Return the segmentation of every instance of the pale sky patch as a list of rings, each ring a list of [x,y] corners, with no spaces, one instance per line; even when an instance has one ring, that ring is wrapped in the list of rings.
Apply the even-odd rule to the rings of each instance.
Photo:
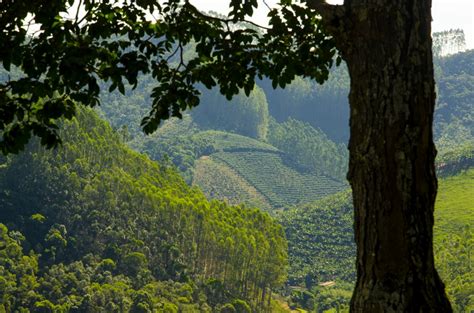
[[[474,49],[474,0],[432,0],[432,15],[433,19],[432,28],[434,32],[436,32],[453,29],[463,29],[466,37],[467,49]],[[203,11],[215,11],[219,13],[226,14],[228,11],[228,5],[229,1],[225,0],[192,0],[191,2]],[[259,7],[252,20],[262,25],[266,25],[266,15],[269,11],[262,0],[259,0]],[[273,6],[279,1],[275,0],[266,0],[266,2],[269,6]],[[339,4],[343,2],[342,0],[329,0],[326,2],[333,4]]]

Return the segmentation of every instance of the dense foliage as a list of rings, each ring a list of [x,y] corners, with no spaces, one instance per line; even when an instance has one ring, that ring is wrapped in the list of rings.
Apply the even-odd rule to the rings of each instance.
[[[288,183],[295,178],[285,170],[280,170],[281,164],[300,171],[307,171],[312,168],[307,164],[315,164],[327,172],[342,174],[340,162],[344,157],[343,149],[327,138],[340,138],[347,125],[324,121],[329,114],[334,114],[334,120],[345,121],[344,108],[346,100],[343,94],[348,82],[344,69],[339,68],[325,86],[319,87],[307,81],[298,79],[286,89],[273,91],[264,80],[261,84],[269,102],[270,113],[280,119],[280,123],[270,120],[267,145],[235,134],[207,131],[201,132],[190,116],[186,116],[182,122],[167,123],[157,131],[162,143],[169,139],[192,134],[192,139],[183,144],[174,145],[172,140],[156,151],[174,151],[176,146],[198,151],[192,145],[201,146],[200,142],[206,139],[206,146],[213,148],[202,154],[192,152],[193,163],[186,168],[195,168],[190,180],[203,187],[208,196],[226,199],[230,202],[235,203],[243,200],[269,209],[272,205],[282,206],[281,195],[288,199],[303,199],[304,188],[297,187],[292,194]],[[352,223],[338,224],[336,217],[345,212],[339,220],[350,220],[352,207],[349,200],[341,195],[334,197],[331,201],[311,203],[294,213],[292,208],[283,214],[281,220],[284,225],[290,224],[291,233],[287,233],[290,251],[290,282],[304,286],[308,284],[310,296],[294,289],[293,298],[295,305],[305,303],[319,304],[320,308],[307,304],[306,308],[314,307],[316,311],[329,308],[344,307],[349,299],[352,286],[348,277],[353,277],[352,254],[354,247],[350,242]],[[437,77],[439,94],[436,115],[435,133],[438,147],[437,170],[442,177],[456,175],[472,167],[473,154],[472,89],[469,84],[472,74],[472,50],[439,59]],[[469,232],[452,233],[451,228],[437,231],[435,235],[437,263],[447,284],[449,293],[457,312],[468,312],[469,275],[458,275],[456,262],[464,262],[460,267],[463,273],[469,272],[464,257],[459,258],[470,245]],[[470,207],[465,208],[464,213],[459,210],[453,213],[458,204],[453,204],[443,212],[452,212],[453,216],[465,216],[471,214]],[[343,247],[336,256],[320,259],[331,253],[332,248],[326,249],[322,242],[327,243],[336,250],[339,244]],[[311,237],[326,225],[332,225],[334,229],[342,228],[341,232],[321,231],[321,236]],[[318,286],[318,283],[334,279],[337,285],[329,287]],[[266,189],[276,188],[281,180],[285,180],[286,185],[273,194]],[[323,188],[317,183],[301,180],[318,188],[311,195],[318,194]],[[327,90],[328,100],[315,101],[315,95],[324,95]],[[157,147],[161,141],[149,139],[149,147]],[[310,223],[303,227],[290,223],[300,217],[301,224]],[[463,199],[462,194],[471,192],[459,187],[458,198]],[[333,103],[341,97],[341,106],[333,105],[326,107],[327,103]],[[463,229],[464,222],[457,221],[452,224]],[[317,276],[317,269],[321,267],[323,275]],[[308,124],[322,126],[321,130]],[[442,213],[438,204],[436,214]],[[283,173],[274,177],[273,173]],[[440,198],[444,193],[440,190]]]
[[[472,252],[474,249],[474,233],[472,229],[474,222],[474,169],[471,165],[470,169],[462,171],[455,176],[448,177],[440,180],[435,214],[434,241],[436,266],[446,285],[447,292],[450,297],[453,308],[456,312],[472,312],[474,309],[474,275],[473,266],[474,256]]]
[[[290,243],[290,277],[292,306],[302,306],[313,311],[345,310],[353,281],[350,196],[345,192],[317,202],[312,201],[343,189],[347,154],[342,144],[348,138],[348,76],[345,68],[329,69],[334,53],[331,40],[313,28],[319,21],[308,15],[294,19],[305,10],[295,5],[282,16],[274,13],[271,24],[277,32],[266,37],[253,29],[232,28],[256,2],[233,2],[232,18],[206,18],[191,6],[172,6],[165,24],[138,23],[133,19],[152,6],[147,0],[121,7],[102,2],[102,9],[85,16],[85,30],[75,21],[67,22],[57,14],[68,6],[64,1],[55,1],[51,13],[43,6],[29,8],[17,1],[19,18],[3,30],[1,59],[8,73],[3,76],[0,95],[3,99],[0,148],[5,152],[16,151],[28,140],[31,132],[42,138],[42,144],[53,145],[56,141],[56,117],[72,118],[76,101],[95,106],[101,89],[117,89],[122,93],[102,93],[102,112],[117,129],[116,133],[89,113],[81,110],[79,121],[66,122],[63,148],[53,152],[43,152],[36,140],[23,155],[0,160],[0,294],[4,311],[27,308],[37,311],[205,311],[244,312],[261,308],[273,289],[283,281],[286,262],[285,240],[280,227],[267,215],[255,209],[206,200],[201,192],[186,185],[173,169],[173,163],[189,183],[203,187],[207,197],[225,199],[231,203],[248,202],[270,210],[301,202],[312,202],[281,214]],[[472,166],[473,119],[472,104],[473,94],[472,51],[438,60],[438,100],[435,133],[439,149],[438,171],[444,175],[461,173]],[[444,216],[437,215],[436,259],[456,311],[472,311],[472,231],[472,198],[472,172],[441,182],[441,186],[453,186],[448,195],[440,193]],[[237,95],[232,104],[224,104],[216,91],[204,92],[198,110],[182,112],[198,103],[195,82],[201,82],[208,88],[218,83],[225,95]],[[37,37],[30,38],[20,26],[27,11],[32,11],[45,30]],[[179,116],[184,120],[164,123],[153,137],[140,136],[139,122],[148,111],[151,115],[142,122],[146,132],[154,131],[162,117]],[[271,48],[291,49],[287,54],[263,54],[252,46],[261,37]],[[272,91],[276,85],[285,86],[299,73],[324,81],[330,70],[332,75],[325,86],[298,77],[285,91]],[[120,140],[162,162],[160,166],[124,147]],[[158,55],[161,62],[151,63],[153,77],[136,75],[148,71],[146,58]],[[305,59],[319,64],[322,70],[309,73],[300,60]],[[254,87],[255,65],[272,80],[262,80]],[[101,41],[104,30],[109,35],[118,34],[117,41]],[[316,41],[323,41],[322,50],[308,55]],[[270,41],[276,33],[285,34],[287,42]],[[313,42],[301,41],[308,30],[314,33]],[[262,56],[283,66],[257,62]],[[174,44],[165,44],[162,35],[177,39]],[[50,38],[67,38],[69,47]],[[18,54],[11,53],[11,43],[19,45]],[[285,20],[293,20],[295,28],[284,27]],[[97,78],[111,80],[108,86],[98,83]],[[185,45],[189,44],[197,51],[191,56]],[[317,285],[334,279],[336,286]],[[239,59],[250,51],[256,52],[249,59]],[[185,33],[194,26],[198,35]],[[13,32],[18,34],[15,43],[10,39]],[[154,79],[165,81],[156,87]],[[225,76],[229,70],[239,74]],[[15,70],[28,76],[16,75]]]
[[[439,59],[440,72],[437,78],[437,84],[439,92],[439,96],[435,113],[435,124],[434,129],[437,148],[443,152],[449,150],[456,150],[459,145],[467,142],[472,144],[474,141],[474,114],[473,110],[474,88],[474,50],[463,52],[447,57]]]
[[[307,124],[293,120],[281,124],[271,120],[266,142],[236,133],[203,129],[191,115],[184,115],[182,120],[174,119],[168,121],[152,135],[145,137],[137,135],[128,143],[134,148],[147,154],[152,158],[161,162],[171,161],[180,171],[187,182],[202,187],[208,197],[231,200],[231,204],[243,202],[261,206],[266,209],[272,210],[301,202],[309,202],[345,188],[344,175],[346,170],[347,152],[343,145],[338,145],[331,141],[320,131]],[[223,112],[232,116],[230,106],[220,103]],[[219,129],[218,121],[214,121],[213,125],[213,129]],[[207,171],[203,171],[204,165],[209,166]],[[234,115],[240,122],[239,115]]]
[[[355,267],[353,263],[355,254],[355,244],[353,238],[352,223],[352,201],[350,192],[342,192],[328,197],[321,200],[300,206],[282,212],[278,217],[285,230],[289,243],[289,256],[290,260],[289,281],[290,285],[301,285],[309,288],[323,282],[335,280],[353,282],[355,278]]]
[[[266,208],[291,204],[300,201],[311,201],[319,198],[320,191],[316,191],[313,198],[306,194],[298,201],[298,190],[309,190],[301,184],[313,184],[301,178],[299,174],[287,176],[286,180],[296,179],[291,183],[296,189],[284,187],[273,194],[266,191],[273,188],[270,178],[260,179],[261,184],[270,186],[257,186],[250,180],[253,175],[264,177],[268,174],[250,164],[264,162],[260,149],[267,150],[275,148],[281,152],[282,165],[278,162],[273,165],[279,173],[290,172],[323,174],[344,182],[347,165],[347,151],[344,147],[348,134],[348,110],[347,97],[349,78],[345,67],[340,67],[332,70],[329,80],[322,87],[308,80],[297,79],[284,90],[273,90],[268,81],[262,80],[256,90],[264,90],[263,98],[267,98],[270,117],[266,146],[260,146],[263,142],[237,137],[233,134],[248,134],[257,128],[251,126],[248,132],[237,128],[228,128],[218,119],[208,119],[205,124],[196,123],[194,111],[184,115],[182,120],[173,120],[166,123],[152,136],[144,137],[139,134],[138,126],[141,115],[148,105],[146,94],[152,87],[152,81],[143,77],[142,86],[127,94],[131,98],[119,97],[115,94],[104,94],[102,110],[116,128],[126,127],[130,132],[131,146],[157,160],[169,159],[183,174],[188,183],[194,182],[204,188],[207,195],[223,199],[232,199],[232,203],[243,202],[258,204]],[[444,175],[442,171],[452,173],[472,161],[446,162],[447,158],[468,159],[474,138],[471,107],[474,96],[470,84],[471,76],[472,50],[437,59],[438,102],[434,128],[438,151],[438,172]],[[201,167],[198,179],[194,179],[198,159],[226,149],[230,145],[235,148],[254,149],[254,160],[237,156],[241,165],[230,165],[232,173],[226,170],[218,175],[214,172],[207,177]],[[230,118],[229,125],[249,125],[243,114],[235,114],[239,107],[239,97],[230,106],[214,92],[206,92],[201,100],[202,112],[207,107],[215,108],[225,120]],[[215,158],[200,164],[213,165],[216,169],[230,168],[224,163],[218,164]],[[226,175],[238,174],[236,167],[243,171],[241,177],[236,177],[241,183],[231,179],[232,183],[219,184],[230,179]],[[216,141],[216,133],[202,130],[224,129],[232,131],[219,134],[220,139]],[[316,186],[322,185],[318,177],[314,177]],[[248,186],[257,190],[259,194],[249,191]],[[252,168],[253,173],[247,173],[247,168]],[[276,181],[283,179],[276,174]],[[276,160],[273,154],[269,162]],[[282,166],[287,168],[279,170]]]
[[[199,190],[189,187],[173,169],[153,163],[146,157],[132,151],[120,142],[120,136],[91,112],[80,110],[77,118],[65,123],[61,135],[64,140],[63,146],[53,151],[46,151],[36,142],[31,144],[25,152],[17,156],[2,159],[0,167],[0,221],[9,228],[2,227],[3,246],[10,246],[0,261],[16,266],[0,267],[8,272],[1,276],[8,280],[2,292],[8,311],[37,307],[61,310],[104,311],[157,311],[174,312],[178,310],[216,310],[225,306],[251,306],[255,310],[266,305],[272,291],[285,281],[287,247],[282,228],[266,214],[256,209],[243,206],[230,206],[218,201],[209,202]]]

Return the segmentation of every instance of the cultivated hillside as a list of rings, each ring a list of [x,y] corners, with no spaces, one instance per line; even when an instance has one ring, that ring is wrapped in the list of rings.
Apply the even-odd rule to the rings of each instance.
[[[289,280],[290,284],[302,287],[317,297],[322,291],[326,292],[327,288],[320,287],[319,284],[329,281],[335,281],[336,285],[332,287],[337,290],[342,286],[346,286],[347,293],[340,293],[346,297],[333,297],[334,302],[343,305],[348,303],[351,288],[355,278],[355,246],[352,235],[352,223],[353,209],[349,192],[331,196],[322,200],[293,208],[281,213],[279,219],[285,229],[288,240],[290,268],[289,273]],[[455,312],[470,313],[474,308],[474,300],[472,296],[474,289],[474,273],[472,266],[474,259],[474,234],[473,230],[474,220],[474,166],[455,175],[440,179],[435,211],[434,244],[436,266],[446,286],[447,291],[453,305]],[[303,307],[306,302],[302,300],[298,292],[293,296]]]
[[[167,122],[156,133],[148,137],[139,137],[131,142],[132,146],[158,160],[169,159],[182,172],[188,183],[200,186],[209,198],[225,199],[231,203],[250,203],[271,211],[287,206],[316,200],[347,188],[343,176],[346,155],[342,148],[333,143],[321,132],[304,123],[293,121],[281,124],[271,121],[266,141],[220,130],[202,130],[190,115],[182,120],[172,120]]]

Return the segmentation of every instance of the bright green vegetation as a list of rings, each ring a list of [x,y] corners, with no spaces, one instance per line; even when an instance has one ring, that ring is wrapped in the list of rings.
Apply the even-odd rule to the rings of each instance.
[[[349,191],[345,191],[320,200],[284,211],[277,217],[285,229],[289,245],[289,257],[290,261],[289,278],[289,285],[311,287],[323,282],[335,280],[340,281],[353,281],[355,277],[355,269],[354,265],[355,247],[352,226],[352,199]]]
[[[463,231],[459,227],[459,225],[474,226],[474,168],[472,168],[467,171],[463,172],[456,176],[448,177],[439,181],[439,190],[436,202],[436,215],[435,232],[440,231],[449,231],[449,233],[455,233]]]
[[[36,312],[86,311],[91,312],[197,312],[225,311],[233,308],[239,312],[260,311],[267,305],[271,292],[286,280],[287,246],[282,228],[267,214],[255,208],[228,205],[222,202],[208,200],[197,188],[189,187],[174,169],[154,163],[147,157],[132,151],[121,143],[120,134],[114,133],[108,124],[98,119],[90,110],[78,111],[78,118],[65,123],[61,135],[64,141],[63,147],[47,152],[36,142],[31,143],[23,154],[0,159],[0,279],[1,311],[11,312],[31,309]]]
[[[437,268],[446,285],[447,292],[450,297],[452,305],[457,312],[472,312],[474,309],[474,300],[473,296],[474,292],[474,228],[474,168],[471,169],[458,175],[441,180],[439,184],[439,192],[437,197],[434,232],[435,258]]]
[[[290,308],[298,310],[302,312],[343,313],[349,313],[349,304],[352,293],[352,285],[349,283],[339,282],[334,285],[328,286],[313,286],[310,291],[303,288],[293,288],[291,294],[289,302]]]
[[[167,121],[153,136],[143,137],[136,132],[142,109],[148,105],[144,96],[150,88],[151,81],[143,78],[143,88],[129,93],[130,101],[105,94],[103,108],[105,114],[117,128],[130,124],[130,146],[149,155],[152,159],[164,162],[171,161],[182,174],[188,184],[194,183],[202,188],[209,198],[227,199],[260,205],[270,211],[298,203],[310,202],[345,188],[334,187],[334,182],[345,182],[348,155],[346,146],[348,131],[347,127],[348,113],[347,96],[349,80],[345,67],[333,69],[327,84],[320,86],[313,82],[298,78],[284,90],[273,90],[266,80],[261,81],[248,99],[240,95],[229,104],[215,91],[204,91],[201,105],[184,116],[183,120]],[[472,105],[474,83],[470,62],[474,53],[470,51],[437,60],[437,76],[439,95],[434,129],[438,150],[438,173],[443,176],[452,175],[472,165],[473,120]],[[206,176],[206,171],[199,170],[199,178],[195,178],[198,158],[210,156],[215,168],[219,162],[233,171],[218,171],[221,178],[214,172]],[[266,201],[255,201],[255,193],[246,191],[250,184]],[[268,173],[266,163],[273,169]],[[260,136],[258,129],[266,129]],[[241,177],[235,181],[235,172]]]
[[[273,208],[280,208],[301,202],[308,202],[329,195],[346,188],[345,184],[341,182],[324,175],[320,175],[310,172],[301,172],[285,165],[285,161],[281,154],[258,151],[232,152],[231,153],[219,152],[212,155],[213,158],[224,163],[228,166],[232,168],[251,184],[263,195],[268,199]]]
[[[292,208],[281,213],[278,217],[284,228],[288,239],[290,268],[288,280],[291,286],[300,286],[292,290],[291,300],[294,306],[299,306],[317,312],[324,312],[318,305],[327,304],[324,308],[345,308],[349,301],[355,277],[355,245],[353,240],[352,223],[353,209],[349,192],[343,192],[309,204]],[[464,313],[471,312],[474,308],[474,269],[472,268],[474,259],[474,234],[473,230],[474,220],[474,167],[455,176],[440,179],[435,212],[434,245],[436,266],[444,282],[455,312]],[[326,281],[335,281],[336,285],[329,287],[317,286]]]
[[[272,290],[278,288],[286,278],[286,243],[282,229],[269,215],[249,206],[256,206],[271,211],[297,204],[279,215],[289,241],[289,260],[290,306],[301,311],[346,312],[354,278],[354,246],[352,236],[352,208],[349,192],[335,193],[348,188],[343,182],[347,163],[348,111],[347,96],[350,80],[344,66],[331,70],[329,81],[324,85],[298,78],[287,89],[274,91],[268,81],[260,81],[248,98],[240,94],[229,104],[215,91],[204,91],[199,108],[185,113],[182,120],[171,120],[163,124],[155,135],[143,138],[139,130],[140,119],[149,111],[152,82],[149,76],[131,77],[139,80],[139,87],[123,96],[116,93],[102,93],[102,113],[116,128],[115,132],[89,112],[80,111],[79,119],[67,122],[61,136],[65,142],[60,150],[44,152],[35,141],[21,156],[0,159],[0,312],[27,309],[38,312],[86,311],[91,312],[197,312],[285,311],[284,307],[271,299]],[[441,181],[437,204],[435,234],[436,262],[456,312],[474,311],[473,294],[473,171],[461,172],[472,166],[474,76],[472,64],[473,50],[438,60],[438,98],[435,133],[440,155],[438,159],[439,172],[446,176],[462,173]],[[30,113],[42,112],[46,124],[59,113],[68,116],[73,110],[69,106],[57,112],[38,102]],[[190,104],[173,101],[173,109],[158,112],[175,114]],[[121,141],[157,160],[161,165],[125,147]],[[18,113],[16,118],[30,118],[29,114]],[[336,283],[330,286],[318,285],[329,280]],[[185,50],[187,60],[197,56]],[[98,90],[94,77],[88,84]],[[205,196],[226,201],[209,201]],[[185,181],[201,188],[189,187]],[[184,180],[174,171],[178,168]],[[151,130],[158,125],[149,123]]]

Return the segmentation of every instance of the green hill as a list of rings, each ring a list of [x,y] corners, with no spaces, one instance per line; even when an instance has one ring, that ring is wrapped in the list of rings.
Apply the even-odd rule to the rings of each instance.
[[[278,217],[284,228],[288,239],[290,267],[289,274],[289,282],[293,285],[297,285],[307,288],[312,292],[314,297],[327,290],[317,286],[320,282],[331,281],[336,281],[336,286],[344,286],[348,292],[353,287],[346,282],[353,282],[355,275],[355,245],[353,241],[352,219],[353,211],[350,195],[347,191],[309,204],[296,207],[283,212]],[[446,289],[456,312],[470,313],[474,308],[474,272],[472,266],[474,259],[474,234],[473,230],[474,220],[474,167],[455,176],[448,177],[440,180],[435,212],[434,245],[436,266],[442,278],[446,285]],[[338,303],[341,305],[348,304],[350,292],[344,297],[333,297],[334,305]],[[301,304],[306,302],[298,294],[295,298]]]
[[[173,120],[166,122],[153,136],[137,137],[131,142],[131,146],[138,150],[147,153],[154,160],[169,160],[180,170],[188,183],[201,187],[208,198],[224,199],[232,203],[247,203],[259,206],[269,211],[303,202],[310,202],[347,188],[341,176],[347,157],[347,152],[332,142],[321,132],[314,129],[307,124],[291,121],[281,125],[272,120],[268,142],[237,134],[215,130],[202,130],[193,121],[191,116],[187,115],[181,120]],[[333,165],[334,169],[322,171],[328,164]],[[299,129],[304,130],[303,135],[298,137]],[[296,142],[297,146],[291,144]],[[275,145],[283,149],[278,149]]]
[[[309,202],[337,192],[346,188],[345,184],[329,177],[309,172],[301,172],[285,164],[284,157],[279,153],[255,150],[248,151],[224,152],[219,152],[212,155],[213,159],[223,163],[234,170],[254,187],[262,196],[263,194],[273,208],[280,208],[302,202]]]
[[[121,143],[119,134],[90,110],[78,112],[78,118],[65,123],[60,135],[64,142],[61,148],[47,152],[35,141],[21,154],[0,159],[0,312],[22,312],[31,309],[36,312],[204,312],[219,311],[222,306],[233,307],[244,312],[264,310],[271,290],[280,286],[286,280],[287,247],[282,228],[267,214],[257,209],[243,206],[231,206],[219,201],[208,201],[200,190],[189,186],[173,168],[157,164],[146,156],[133,151]]]
[[[305,79],[297,79],[284,90],[273,90],[267,80],[261,80],[249,99],[239,95],[230,104],[214,90],[203,92],[201,105],[184,116],[183,120],[166,121],[155,135],[147,137],[138,134],[137,126],[141,115],[148,109],[147,96],[153,82],[149,77],[141,77],[142,86],[121,98],[113,94],[104,94],[102,110],[116,128],[127,126],[131,136],[130,146],[139,151],[148,154],[152,159],[164,162],[171,161],[182,174],[188,184],[193,183],[202,187],[208,197],[253,203],[269,204],[271,210],[299,203],[310,202],[329,194],[344,189],[345,176],[347,172],[348,154],[346,144],[348,136],[348,110],[347,95],[349,84],[347,69],[343,66],[332,70],[329,81],[321,86]],[[434,134],[439,153],[438,164],[438,173],[443,176],[455,174],[459,169],[464,169],[472,164],[472,143],[469,148],[470,160],[453,163],[447,163],[442,160],[445,156],[457,154],[460,146],[474,141],[472,104],[474,80],[471,67],[473,50],[436,60],[436,77],[439,93],[435,116]],[[204,156],[212,157],[204,163],[216,169],[225,165],[233,171],[216,171],[207,177],[202,164],[196,161]],[[255,192],[249,190],[249,186],[265,199],[256,201]],[[197,169],[199,178],[194,179]],[[227,173],[234,178],[225,177]]]

